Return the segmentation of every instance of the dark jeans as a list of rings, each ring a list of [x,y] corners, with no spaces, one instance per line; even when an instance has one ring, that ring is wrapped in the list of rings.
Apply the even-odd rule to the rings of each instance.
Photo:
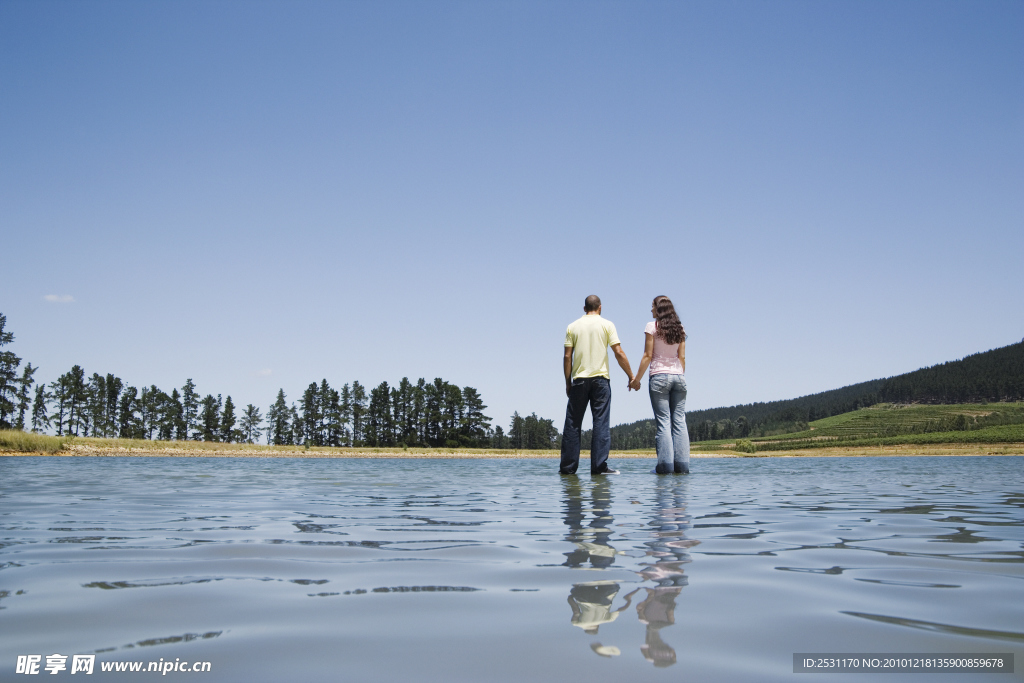
[[[591,450],[591,474],[599,474],[608,469],[607,462],[610,446],[610,411],[611,391],[609,379],[602,377],[573,379],[569,394],[566,416],[562,438],[560,467],[559,472],[565,474],[575,474],[579,463],[581,434],[583,419],[588,403],[591,409],[593,422]]]

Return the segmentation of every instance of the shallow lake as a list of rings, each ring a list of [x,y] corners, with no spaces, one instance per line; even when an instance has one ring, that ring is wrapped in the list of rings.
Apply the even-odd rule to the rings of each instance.
[[[70,676],[74,654],[95,654],[94,680],[149,679],[153,674],[103,673],[103,662],[210,662],[210,673],[169,672],[168,677],[220,681],[723,681],[832,680],[832,674],[793,674],[794,653],[1014,653],[1015,674],[946,674],[940,680],[1020,680],[1024,671],[1024,457],[698,459],[690,476],[648,475],[654,461],[613,458],[619,477],[558,476],[556,460],[425,460],[150,458],[16,458],[0,458],[0,680],[14,680],[18,655],[41,654],[40,674],[50,654],[69,656],[61,676]],[[846,674],[840,681],[931,680],[932,675]]]

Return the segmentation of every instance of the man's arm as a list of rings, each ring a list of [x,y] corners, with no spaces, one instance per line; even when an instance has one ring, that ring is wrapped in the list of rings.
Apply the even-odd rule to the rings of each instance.
[[[563,369],[566,386],[566,393],[567,397],[570,395],[571,383],[572,361],[574,348],[570,346],[564,347],[563,364]]]
[[[620,367],[627,375],[629,382],[632,382],[634,378],[628,359],[620,344],[616,344],[611,347],[617,362]]]

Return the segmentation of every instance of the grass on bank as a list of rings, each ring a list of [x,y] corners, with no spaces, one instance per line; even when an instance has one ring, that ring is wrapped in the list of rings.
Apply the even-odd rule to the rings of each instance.
[[[54,453],[62,451],[69,440],[69,437],[60,437],[41,434],[24,432],[20,430],[0,430],[0,451]]]
[[[750,453],[765,451],[779,451],[820,448],[898,445],[1024,443],[1024,403],[1010,403],[947,405],[903,405],[883,404],[811,422],[807,430],[789,434],[741,439],[724,439],[696,443],[693,447],[708,451],[726,450]]]
[[[518,455],[534,457],[558,457],[558,450],[472,449],[468,448],[392,447],[307,447],[303,445],[277,445],[190,441],[169,441],[117,438],[63,436],[59,437],[12,430],[0,430],[0,452],[45,453],[80,450],[146,452],[199,455],[203,453],[272,456],[277,455],[342,456],[354,454],[367,455],[470,455],[478,457],[497,456],[506,457]]]

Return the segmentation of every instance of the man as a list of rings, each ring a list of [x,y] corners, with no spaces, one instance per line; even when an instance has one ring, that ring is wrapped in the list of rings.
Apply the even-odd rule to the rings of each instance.
[[[610,410],[611,392],[607,348],[611,347],[617,362],[632,383],[633,377],[629,362],[620,344],[614,324],[601,317],[601,302],[598,296],[590,295],[585,299],[584,316],[568,325],[564,345],[563,367],[568,403],[562,439],[560,474],[575,474],[579,463],[582,420],[589,403],[593,420],[591,452],[591,474],[618,474],[619,472],[608,467],[607,461],[610,445]]]

